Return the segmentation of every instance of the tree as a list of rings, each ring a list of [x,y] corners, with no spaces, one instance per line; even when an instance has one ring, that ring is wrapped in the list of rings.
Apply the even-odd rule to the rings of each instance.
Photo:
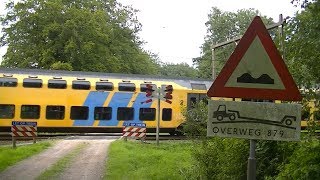
[[[197,71],[195,68],[191,67],[186,63],[175,64],[169,63],[163,63],[161,66],[160,70],[160,74],[161,76],[176,77],[189,77],[193,78],[197,77],[198,72]]]
[[[209,19],[206,23],[208,33],[206,37],[205,41],[202,46],[202,56],[193,59],[194,64],[198,66],[199,72],[200,77],[207,78],[212,78],[212,53],[211,49],[212,44],[220,43],[226,41],[244,34],[246,30],[251,22],[254,16],[260,15],[259,11],[252,9],[246,9],[238,10],[236,13],[232,12],[224,12],[215,7],[213,7],[209,15],[208,14]],[[221,47],[215,50],[215,70],[218,74],[222,68],[236,46],[236,44],[234,43],[229,45]],[[265,24],[270,24],[273,20],[264,16],[262,18]]]
[[[309,88],[316,85],[320,83],[320,79],[318,78],[320,75],[320,63],[319,65],[320,53],[319,51],[320,47],[320,31],[319,33],[320,25],[319,19],[320,17],[320,1],[318,0],[311,3],[307,2],[303,2],[305,9],[298,13],[291,19],[286,27],[286,45],[285,43],[286,51],[286,57],[287,63],[295,79],[300,86],[301,87]]]
[[[7,10],[7,14],[1,18],[4,34],[1,38],[1,46],[8,45],[7,53],[4,55],[2,66],[7,67],[32,68],[51,69],[52,65],[58,62],[70,64],[73,70],[80,71],[93,71],[153,74],[157,72],[156,62],[141,48],[142,42],[137,35],[141,28],[141,24],[138,21],[135,15],[136,11],[130,7],[123,6],[115,0],[54,0],[50,1],[44,0],[23,0],[15,4],[11,1],[6,6]]]

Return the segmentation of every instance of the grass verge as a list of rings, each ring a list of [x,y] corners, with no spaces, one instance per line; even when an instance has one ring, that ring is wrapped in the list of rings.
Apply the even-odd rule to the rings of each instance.
[[[75,157],[75,156],[79,154],[81,150],[87,146],[87,143],[81,143],[73,150],[71,152],[60,159],[48,169],[42,173],[41,173],[39,177],[35,178],[38,180],[57,179],[58,179],[58,176],[64,171],[66,167],[71,164],[71,162]]]
[[[31,156],[39,153],[46,149],[52,145],[52,142],[48,141],[41,141],[43,142],[38,142],[35,144],[25,145],[23,146],[19,146],[16,148],[15,149],[9,146],[0,146],[0,172],[7,168],[8,167],[15,164],[16,163]]]
[[[133,179],[158,179],[156,180],[165,179],[163,180],[172,179],[186,179],[185,172],[191,167],[193,163],[192,159],[191,154],[192,143],[187,141],[171,141],[161,142],[159,146],[153,143],[151,144],[144,144],[140,142],[136,141],[129,141],[125,142],[120,140],[114,142],[110,145],[108,158],[107,162],[106,167],[105,179],[121,179],[123,180],[128,179],[132,180]]]

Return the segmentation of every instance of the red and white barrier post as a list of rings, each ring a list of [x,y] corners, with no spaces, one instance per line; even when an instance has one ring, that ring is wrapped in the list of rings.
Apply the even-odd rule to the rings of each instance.
[[[124,123],[123,125],[123,129],[122,136],[126,142],[128,136],[129,137],[133,137],[131,138],[142,139],[140,140],[145,141],[146,135],[146,125],[143,123]]]
[[[17,138],[33,138],[33,143],[36,143],[37,131],[37,122],[29,122],[13,121],[12,124],[11,131],[12,131],[11,135],[12,133],[13,148],[16,148],[16,142]]]

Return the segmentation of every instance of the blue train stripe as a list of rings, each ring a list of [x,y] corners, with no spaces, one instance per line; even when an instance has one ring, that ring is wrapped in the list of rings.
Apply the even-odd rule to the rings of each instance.
[[[146,93],[139,93],[133,105],[134,111],[134,121],[133,119],[132,123],[140,123],[144,122],[139,119],[140,108],[150,108],[152,103],[153,102],[147,103],[140,104],[142,103],[140,102],[143,102],[147,100],[148,99],[150,99],[146,97]]]
[[[89,111],[88,118],[87,120],[75,120],[73,126],[92,126],[94,122],[94,108],[98,106],[102,107],[107,98],[110,93],[108,92],[99,92],[93,91],[91,92],[90,92],[85,101],[83,105],[83,106],[87,106],[89,107]]]
[[[117,119],[117,111],[118,107],[127,107],[133,95],[133,93],[129,92],[131,93],[119,92],[115,92],[109,104],[108,103],[108,107],[112,107],[112,116],[111,120],[101,121],[100,121],[98,126],[117,126],[119,122]]]

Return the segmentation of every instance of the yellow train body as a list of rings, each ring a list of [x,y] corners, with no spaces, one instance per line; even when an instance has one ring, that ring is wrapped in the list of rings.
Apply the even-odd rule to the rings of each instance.
[[[160,128],[165,131],[171,132],[176,129],[183,123],[184,119],[181,111],[183,107],[188,108],[195,102],[206,98],[206,93],[212,82],[213,81],[165,78],[153,77],[139,75],[95,73],[83,72],[54,71],[36,70],[8,69],[0,69],[0,99],[0,127],[2,131],[6,131],[11,127],[12,121],[36,121],[40,131],[53,131],[57,132],[61,131],[76,132],[119,132],[124,122],[141,123],[145,123],[149,130],[156,129],[157,120],[157,99],[153,99],[149,104],[144,102],[149,99],[144,91],[145,84],[152,84],[158,87],[162,87],[166,85],[172,85],[173,89],[172,96],[172,104],[160,100]]]
[[[302,112],[301,127],[301,129],[305,129],[309,126],[313,124],[317,124],[319,127],[320,123],[320,113],[319,109],[316,104],[316,101],[314,100],[312,100],[308,102],[307,105],[306,110],[305,108]]]

